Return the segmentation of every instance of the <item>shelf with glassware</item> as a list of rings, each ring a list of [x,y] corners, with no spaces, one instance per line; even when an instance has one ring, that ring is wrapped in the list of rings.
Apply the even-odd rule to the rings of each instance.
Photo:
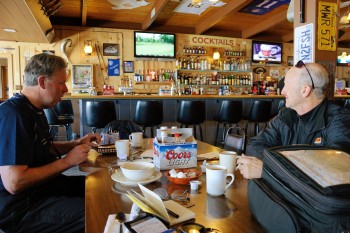
[[[148,85],[171,85],[175,79],[175,71],[161,69],[157,71],[155,70],[148,70],[135,72],[134,78],[134,82],[135,84]]]
[[[209,70],[205,71],[199,70],[178,70],[177,78],[177,82],[181,85],[185,85],[218,86],[231,86],[239,88],[244,88],[251,87],[252,83],[252,73],[249,71],[217,71]]]
[[[241,56],[225,56],[221,58],[215,59],[212,58],[207,55],[202,56],[203,54],[199,55],[195,54],[187,55],[181,57],[181,55],[177,61],[176,67],[181,70],[202,70],[206,71],[206,70],[229,71],[241,71],[250,70],[250,60],[245,57]]]

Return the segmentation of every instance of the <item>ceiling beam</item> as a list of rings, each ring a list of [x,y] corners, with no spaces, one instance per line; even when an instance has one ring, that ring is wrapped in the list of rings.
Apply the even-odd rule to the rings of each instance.
[[[236,1],[231,1],[223,6],[217,9],[213,15],[209,17],[204,20],[198,25],[195,28],[195,34],[201,34],[213,26],[221,20],[228,14],[232,12],[232,13],[236,13],[237,12],[244,6],[253,1],[251,0],[238,0]]]
[[[141,23],[137,23],[123,22],[118,21],[100,20],[96,20],[88,19],[87,22],[87,26],[90,27],[99,27],[124,29],[135,30],[142,30],[142,26]]]
[[[170,0],[156,0],[154,6],[151,11],[142,23],[142,30],[146,30],[154,21],[165,6]]]
[[[242,31],[242,38],[246,39],[251,37],[261,32],[271,28],[283,22],[283,21],[287,21],[286,14],[287,16],[287,9],[283,11],[274,15],[268,19],[263,21],[256,25],[247,29]]]
[[[171,26],[157,25],[153,25],[149,27],[148,30],[162,32],[173,32],[187,34],[195,34],[194,32],[194,28],[190,27],[178,26]]]
[[[82,14],[81,19],[82,17],[82,23],[81,25],[85,27],[86,26],[87,14],[87,0],[82,0],[82,11],[81,9]]]

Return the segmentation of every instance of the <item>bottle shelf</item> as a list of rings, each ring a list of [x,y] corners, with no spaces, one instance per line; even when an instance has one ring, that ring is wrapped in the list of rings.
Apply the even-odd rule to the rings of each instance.
[[[211,72],[226,73],[251,73],[251,71],[250,70],[244,71],[238,71],[222,70],[206,70],[190,69],[177,69],[178,72],[203,72],[203,73],[207,72]]]
[[[182,53],[181,56],[188,56],[186,57],[191,56],[209,56],[209,54],[208,53],[202,54],[204,53]]]
[[[174,83],[171,81],[142,81],[140,82],[135,82],[135,84],[144,85],[171,85]]]
[[[231,85],[221,84],[217,85],[213,84],[203,84],[199,85],[195,84],[180,84],[180,86],[198,86],[213,87],[227,86],[231,87],[240,88],[249,88],[253,86],[250,85]]]

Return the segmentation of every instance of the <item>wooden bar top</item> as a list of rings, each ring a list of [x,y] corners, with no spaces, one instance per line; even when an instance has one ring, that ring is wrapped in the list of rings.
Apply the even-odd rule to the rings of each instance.
[[[125,95],[121,94],[109,95],[99,95],[95,96],[89,95],[74,95],[66,94],[62,99],[97,99],[95,100],[104,99],[282,99],[286,98],[282,95],[172,95],[166,95],[150,94],[152,95],[144,94],[132,94],[134,95],[129,94]],[[345,99],[350,98],[350,95],[335,95],[334,98],[337,99]]]
[[[286,98],[282,95],[172,95],[166,95],[150,94],[152,95],[144,94],[135,94],[131,95],[129,94],[125,95],[121,94],[117,94],[115,95],[99,95],[95,96],[89,95],[66,95],[62,98],[65,99],[118,99],[280,99]]]

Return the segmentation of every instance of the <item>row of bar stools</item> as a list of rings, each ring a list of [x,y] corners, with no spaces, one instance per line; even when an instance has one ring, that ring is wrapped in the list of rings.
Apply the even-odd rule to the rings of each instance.
[[[223,125],[222,136],[220,142],[222,147],[224,143],[226,135],[226,128],[228,124],[230,128],[233,125],[238,126],[238,123],[241,121],[242,117],[242,101],[238,101],[222,100],[221,105],[217,116],[213,119],[217,121],[216,135],[215,138],[215,146],[217,145],[220,126],[222,123]]]
[[[151,137],[154,137],[153,130],[154,128],[158,128],[163,122],[163,106],[161,101],[149,100],[140,100],[137,101],[134,118],[134,122],[138,125],[142,126],[144,134],[146,136],[146,130],[149,126],[151,129]],[[202,129],[200,124],[204,122],[205,118],[205,101],[194,101],[182,100],[180,103],[177,117],[177,121],[182,125],[180,127],[193,125],[194,129],[194,136],[196,139],[196,126],[199,126],[200,132],[201,140],[203,140],[203,134]]]
[[[197,130],[196,125],[199,128],[201,141],[203,141],[203,134],[201,124],[205,122],[206,116],[206,108],[205,103],[206,102],[202,101],[181,100],[179,106],[177,118],[177,122],[181,123],[180,127],[184,127],[183,126],[187,127],[191,125],[193,126],[194,137],[197,138]]]
[[[140,100],[138,101],[137,101],[134,118],[134,122],[138,125],[142,126],[145,138],[146,136],[146,128],[150,128],[152,139],[154,135],[153,131],[155,127],[159,128],[160,123],[161,125],[163,121],[163,105],[161,101],[153,100]]]
[[[93,128],[92,129],[93,133],[96,133],[97,129],[102,129],[110,122],[116,120],[116,110],[114,101],[100,101],[88,100],[87,102],[86,100],[85,113],[85,117],[86,125]]]

